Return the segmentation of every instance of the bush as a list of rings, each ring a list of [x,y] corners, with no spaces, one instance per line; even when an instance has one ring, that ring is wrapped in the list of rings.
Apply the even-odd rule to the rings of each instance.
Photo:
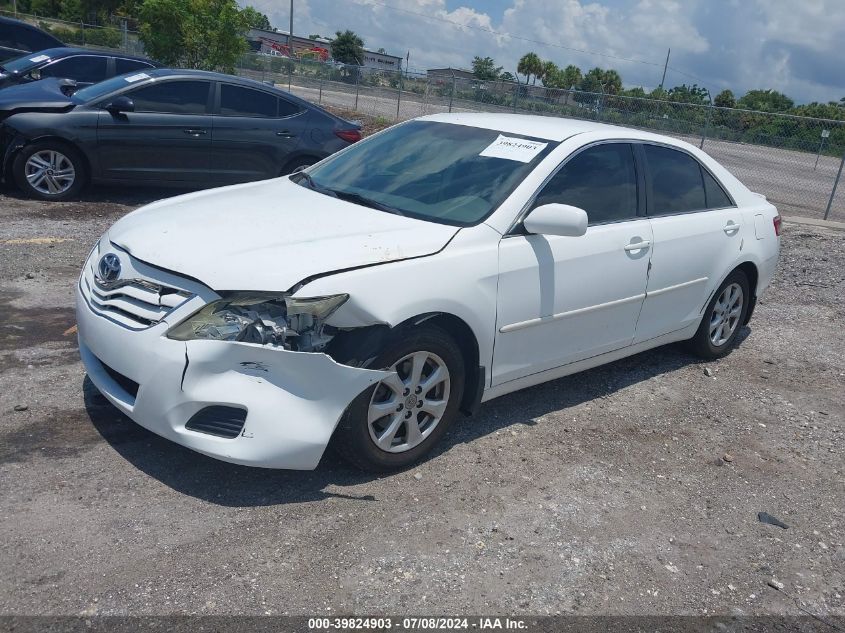
[[[71,28],[63,26],[54,26],[49,23],[41,21],[38,26],[66,44],[100,46],[110,48],[120,48],[122,44],[122,35],[120,31],[114,28],[106,27],[88,27],[84,31],[80,28]]]

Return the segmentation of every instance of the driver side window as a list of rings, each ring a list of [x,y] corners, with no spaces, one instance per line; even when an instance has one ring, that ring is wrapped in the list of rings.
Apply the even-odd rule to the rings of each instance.
[[[590,225],[621,221],[637,217],[637,177],[632,146],[626,143],[610,143],[593,146],[582,151],[566,162],[539,193],[533,206],[555,203],[571,205],[586,211]]]

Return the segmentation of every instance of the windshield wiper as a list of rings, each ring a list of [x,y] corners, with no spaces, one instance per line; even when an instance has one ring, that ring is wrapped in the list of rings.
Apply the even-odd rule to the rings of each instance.
[[[357,193],[338,190],[330,190],[335,196],[341,199],[386,212],[402,216],[405,214],[400,210]]]
[[[310,174],[305,171],[299,171],[294,175],[299,176],[299,182],[305,180],[310,188],[315,191],[337,198],[337,194],[333,190],[320,186],[315,182]]]

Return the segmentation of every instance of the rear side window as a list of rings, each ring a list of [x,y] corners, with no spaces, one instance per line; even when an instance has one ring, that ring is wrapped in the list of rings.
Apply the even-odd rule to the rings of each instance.
[[[706,209],[707,204],[701,170],[698,162],[686,153],[660,146],[644,145],[644,149],[648,162],[652,185],[652,214],[657,215],[673,214]]]
[[[262,91],[222,83],[220,99],[220,114],[224,116],[231,116],[261,118],[275,118],[277,114],[277,107],[278,97]]]
[[[299,105],[291,102],[284,98],[279,98],[279,108],[278,117],[285,117],[292,116],[302,111],[304,109]]]
[[[717,209],[734,206],[732,201],[721,186],[707,170],[702,169],[702,173],[705,187],[706,205],[708,209]]]
[[[539,194],[534,206],[552,203],[571,205],[586,210],[590,225],[629,219],[637,217],[637,179],[632,146],[624,143],[612,143],[595,146],[582,151],[570,160],[556,173]]]
[[[119,58],[115,58],[115,74],[118,75],[138,70],[149,69],[153,68],[152,64],[137,60]]]
[[[136,112],[151,112],[181,114],[205,114],[209,91],[210,82],[202,81],[169,81],[171,82],[156,83],[138,89],[128,95],[134,102]]]
[[[65,58],[49,64],[40,69],[41,77],[69,78],[80,82],[91,83],[96,83],[105,79],[106,74],[107,58],[98,56],[83,55]]]

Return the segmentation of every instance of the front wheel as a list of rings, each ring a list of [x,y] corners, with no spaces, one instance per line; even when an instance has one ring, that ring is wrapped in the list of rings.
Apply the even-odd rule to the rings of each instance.
[[[397,372],[393,376],[364,391],[350,405],[340,422],[333,438],[333,446],[342,458],[359,468],[373,472],[383,472],[407,468],[418,461],[431,450],[457,416],[465,381],[463,359],[454,340],[444,331],[434,326],[424,326],[388,344],[371,366]]]
[[[711,360],[719,358],[729,353],[734,346],[749,306],[750,290],[747,275],[741,270],[734,270],[724,281],[717,290],[706,309],[700,325],[695,335],[690,341],[691,350],[704,359]]]
[[[12,168],[14,178],[19,188],[28,196],[44,200],[59,201],[73,198],[81,191],[86,179],[85,163],[80,153],[71,146],[49,140],[31,144],[23,148],[15,158]]]

